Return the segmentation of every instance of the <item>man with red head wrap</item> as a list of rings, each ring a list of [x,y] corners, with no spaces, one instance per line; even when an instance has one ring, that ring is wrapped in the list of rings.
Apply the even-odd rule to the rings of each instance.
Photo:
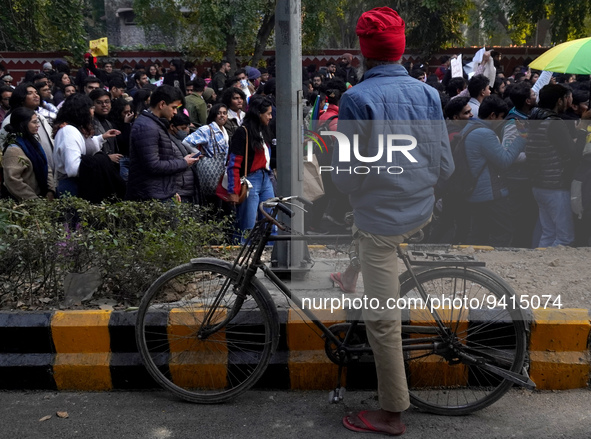
[[[84,54],[84,64],[78,71],[76,75],[75,82],[79,89],[79,93],[84,93],[84,89],[85,81],[88,77],[97,77],[105,85],[108,81],[108,76],[106,72],[97,68],[96,66],[97,58],[92,55],[92,54],[88,52]]]
[[[332,168],[339,171],[331,174],[338,189],[349,195],[354,214],[353,232],[358,247],[367,303],[378,301],[379,306],[362,310],[368,337],[374,353],[378,382],[379,410],[360,412],[343,418],[343,425],[350,430],[398,435],[406,431],[399,415],[410,406],[403,359],[401,333],[401,309],[389,309],[388,304],[399,297],[399,287],[396,248],[408,237],[417,232],[430,221],[434,203],[434,187],[439,178],[448,178],[453,171],[453,161],[438,93],[435,89],[410,77],[400,61],[405,49],[405,23],[397,12],[385,6],[365,12],[359,19],[356,30],[364,60],[365,73],[362,81],[342,95],[337,130],[349,138],[351,146],[347,149],[339,143],[339,150],[333,154]],[[403,134],[417,142],[401,147],[384,140],[391,134]],[[359,136],[356,147],[353,141],[355,135]]]

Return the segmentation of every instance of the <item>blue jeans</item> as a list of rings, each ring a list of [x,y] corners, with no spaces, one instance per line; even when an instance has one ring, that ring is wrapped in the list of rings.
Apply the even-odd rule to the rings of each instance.
[[[57,195],[60,197],[65,196],[67,192],[72,196],[78,196],[78,177],[67,177],[58,181],[57,190]]]
[[[539,218],[542,230],[542,234],[539,242],[538,247],[551,247],[559,245],[571,245],[574,241],[575,237],[574,232],[574,224],[571,210],[570,199],[570,190],[544,189],[533,187],[533,194],[539,208]]]
[[[120,175],[125,182],[129,181],[128,180],[129,171],[130,159],[127,157],[122,157],[119,162],[120,171]]]
[[[244,202],[237,206],[237,220],[239,230],[243,233],[252,229],[259,215],[258,210],[259,203],[268,199],[274,197],[273,187],[270,172],[265,170],[258,170],[246,176],[253,186],[250,190],[248,196]]]

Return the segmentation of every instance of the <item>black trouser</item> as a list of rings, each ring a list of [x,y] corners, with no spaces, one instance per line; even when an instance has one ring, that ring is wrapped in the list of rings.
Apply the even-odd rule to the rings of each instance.
[[[532,188],[531,183],[527,180],[517,180],[507,179],[507,186],[509,191],[508,202],[514,226],[514,230],[512,244],[513,247],[532,248],[533,233],[538,219],[539,209],[532,192]]]
[[[466,200],[458,200],[456,196],[444,195],[442,201],[440,213],[434,208],[434,219],[427,227],[429,232],[427,242],[432,243],[459,244],[468,244],[467,240],[470,229],[471,221],[469,206]]]
[[[581,219],[577,218],[574,219],[575,235],[575,241],[574,245],[577,247],[586,247],[591,246],[591,214],[584,211]]]

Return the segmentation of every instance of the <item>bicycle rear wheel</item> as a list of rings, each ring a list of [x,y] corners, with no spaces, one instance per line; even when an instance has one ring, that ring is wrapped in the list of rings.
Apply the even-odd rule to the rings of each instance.
[[[136,323],[136,341],[144,363],[152,377],[166,389],[183,399],[198,403],[219,403],[237,396],[255,384],[264,372],[277,345],[279,328],[276,308],[267,290],[255,278],[248,287],[246,296],[243,301],[239,297],[238,271],[225,261],[203,258],[174,268],[164,274],[151,285],[141,302]]]
[[[442,331],[438,328],[433,314],[427,309],[414,309],[410,306],[410,326],[418,326],[426,329],[403,334],[405,363],[411,403],[419,408],[432,413],[444,415],[463,415],[485,408],[499,399],[512,386],[511,382],[485,366],[490,365],[520,374],[524,364],[526,349],[526,332],[523,314],[512,299],[513,293],[510,288],[495,280],[495,275],[487,270],[479,268],[438,267],[417,272],[417,279],[429,296],[447,330]],[[408,276],[401,281],[401,297],[417,299],[421,297],[414,281]],[[421,349],[429,339],[437,338],[439,343],[436,349]],[[430,327],[435,334],[428,334]]]

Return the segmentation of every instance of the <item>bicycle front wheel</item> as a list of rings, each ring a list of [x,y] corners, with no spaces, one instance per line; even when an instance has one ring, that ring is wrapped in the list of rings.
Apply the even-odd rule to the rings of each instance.
[[[165,273],[150,286],[140,305],[136,325],[136,341],[145,366],[153,378],[166,389],[183,399],[198,403],[219,403],[235,397],[254,385],[263,373],[277,344],[279,327],[276,308],[267,290],[255,278],[248,287],[246,297],[240,297],[239,273],[226,261],[211,259],[196,259],[190,263],[179,266]]]
[[[495,275],[487,270],[476,268],[439,267],[418,272],[417,279],[430,299],[423,306],[410,305],[410,327],[403,339],[406,371],[411,402],[419,408],[435,414],[448,415],[463,415],[485,408],[499,399],[511,387],[512,382],[499,376],[490,366],[521,374],[524,363],[526,348],[526,331],[523,315],[516,305],[510,288],[495,280]],[[418,304],[422,298],[415,282],[409,277],[402,279],[400,296],[409,299],[414,298]],[[437,324],[431,307],[435,310],[445,329],[441,330]],[[433,348],[426,348],[434,340]]]

